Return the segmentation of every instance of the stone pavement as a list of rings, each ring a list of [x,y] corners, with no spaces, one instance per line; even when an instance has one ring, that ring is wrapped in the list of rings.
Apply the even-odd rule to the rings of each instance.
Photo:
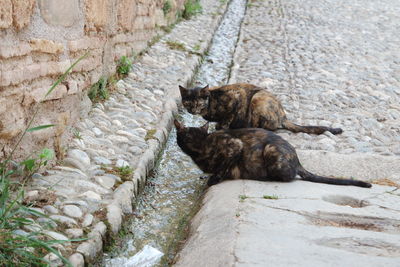
[[[78,243],[69,242],[57,245],[57,249],[65,256],[69,257],[73,266],[83,266],[98,260],[105,242],[110,242],[109,237],[117,234],[126,215],[132,214],[133,204],[138,194],[144,186],[147,175],[154,166],[157,157],[165,142],[172,124],[173,114],[177,112],[177,104],[180,99],[178,85],[185,85],[190,82],[194,73],[209,45],[226,7],[226,1],[202,0],[203,12],[190,20],[185,20],[176,25],[172,31],[160,39],[135,61],[127,78],[118,82],[116,90],[107,101],[95,105],[87,117],[82,119],[76,126],[75,137],[71,142],[65,159],[53,168],[46,171],[44,175],[36,174],[26,193],[26,200],[52,220],[36,221],[38,229],[50,222],[55,228],[47,234],[55,239],[67,240],[69,238],[89,238]],[[46,256],[53,266],[60,266],[63,262],[51,253]],[[26,235],[31,229],[24,229],[21,233]]]
[[[400,56],[398,49],[400,42],[400,3],[387,0],[312,1],[308,0],[270,0],[249,2],[234,60],[230,82],[248,82],[266,87],[281,100],[289,118],[299,124],[320,125],[344,128],[344,133],[337,136],[328,133],[318,136],[282,132],[278,133],[296,147],[300,160],[306,168],[318,174],[367,180],[375,183],[371,189],[318,184],[301,181],[290,183],[270,183],[254,181],[227,181],[210,188],[204,198],[202,208],[192,221],[189,238],[177,258],[177,266],[399,266],[400,258],[400,194],[399,189],[400,177]]]
[[[227,181],[210,188],[204,199],[202,208],[192,221],[191,234],[179,256],[178,261],[174,266],[186,267],[191,266],[213,267],[232,266],[375,266],[399,266],[400,254],[400,213],[399,204],[400,192],[397,188],[385,186],[374,186],[370,189],[351,187],[342,187],[298,181],[286,184],[241,180],[237,181]]]

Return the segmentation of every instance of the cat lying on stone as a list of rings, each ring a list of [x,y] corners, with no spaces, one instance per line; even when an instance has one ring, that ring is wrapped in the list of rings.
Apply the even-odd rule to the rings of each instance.
[[[262,128],[273,131],[280,129],[286,129],[295,133],[300,132],[318,135],[328,131],[334,134],[338,134],[342,133],[342,128],[333,128],[321,126],[303,126],[297,125],[289,121],[281,104],[277,98],[266,90],[251,84],[240,83],[210,88],[207,86],[203,88],[197,87],[189,90],[179,85],[183,106],[192,114],[200,115],[205,119],[209,121],[218,123],[215,129],[232,129],[253,127],[256,128]]]
[[[297,174],[302,180],[319,183],[323,183],[339,185],[352,185],[362,187],[371,187],[370,183],[356,180],[331,178],[314,175],[303,168],[300,163],[295,150],[287,141],[272,132],[258,128],[248,128],[216,131],[210,134],[208,132],[208,123],[201,127],[186,127],[176,120],[174,122],[177,132],[177,143],[184,153],[189,155],[202,171],[212,174],[208,181],[208,185],[213,185],[225,179],[249,179],[267,181],[276,181],[289,182],[294,180]]]

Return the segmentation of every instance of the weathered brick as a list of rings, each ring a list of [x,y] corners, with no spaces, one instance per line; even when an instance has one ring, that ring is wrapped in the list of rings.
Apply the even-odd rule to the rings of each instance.
[[[57,43],[50,40],[44,39],[34,39],[30,41],[30,43],[32,50],[45,53],[53,54],[57,54],[63,52],[64,48],[62,44],[61,43]]]
[[[144,29],[144,17],[142,16],[137,16],[134,21],[134,29],[136,30],[140,30]]]
[[[136,5],[134,0],[120,0],[118,4],[118,12],[117,16],[118,20],[119,30],[126,31],[132,31],[133,29],[133,22],[136,15]]]
[[[20,30],[28,25],[30,21],[34,8],[35,4],[35,0],[14,0],[12,1],[13,5],[13,21],[14,27],[18,30]]]
[[[21,82],[21,77],[23,77],[24,73],[23,74],[23,69],[19,68],[20,69],[15,69],[11,71],[3,71],[2,74],[0,82],[0,86],[7,86],[17,84]]]
[[[42,76],[53,75],[58,75],[63,73],[67,70],[71,63],[70,60],[64,60],[66,61],[58,62],[46,62],[40,63],[41,65],[42,71],[44,71],[44,75]]]
[[[10,139],[14,137],[20,133],[24,129],[25,125],[25,118],[24,111],[20,104],[20,97],[12,96],[14,97],[8,97],[2,104],[6,111],[0,113],[0,138],[5,139]]]
[[[91,37],[86,37],[81,39],[70,41],[68,43],[68,47],[70,51],[71,52],[75,52],[91,48],[99,48],[103,47],[105,42],[105,38],[98,38],[94,37],[90,38]]]
[[[140,16],[147,16],[149,12],[149,5],[145,3],[138,3],[137,6],[137,15]]]
[[[0,0],[0,28],[9,28],[12,24],[12,4],[11,0]]]
[[[85,11],[86,21],[86,30],[96,30],[98,31],[102,29],[107,23],[109,19],[108,12],[112,8],[109,8],[109,4],[110,0],[86,0],[85,3],[86,7]]]
[[[29,105],[32,103],[36,103],[42,100],[45,95],[48,91],[52,84],[48,84],[46,85],[41,86],[43,87],[36,88],[25,94],[24,105]],[[52,100],[59,99],[67,95],[67,87],[63,84],[59,84],[53,91],[49,96],[47,96],[45,100]]]
[[[67,89],[68,95],[70,95],[75,94],[79,92],[79,89],[77,81],[73,80],[67,82]]]
[[[18,45],[14,46],[0,45],[0,57],[3,58],[9,58],[19,56],[23,56],[29,54],[31,51],[32,50],[29,44],[25,43],[21,43]]]
[[[91,70],[95,69],[101,65],[102,63],[102,58],[99,56],[95,57],[86,58],[80,61],[75,67],[72,71],[75,72],[91,71]]]
[[[149,17],[145,16],[147,17],[142,17],[143,19],[143,25],[144,29],[151,29],[155,28],[155,17],[153,16],[147,16]]]
[[[48,24],[53,25],[68,27],[72,26],[78,21],[80,12],[79,7],[79,0],[70,0],[66,1],[52,0],[39,0],[39,5],[41,14],[43,18]]]

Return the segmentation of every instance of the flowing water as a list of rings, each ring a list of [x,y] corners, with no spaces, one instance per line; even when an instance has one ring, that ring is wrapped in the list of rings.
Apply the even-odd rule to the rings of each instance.
[[[180,245],[188,226],[189,220],[196,211],[205,187],[205,180],[200,179],[202,173],[191,160],[188,156],[184,154],[176,144],[176,133],[173,129],[170,134],[164,150],[160,156],[160,160],[153,173],[148,179],[146,186],[136,204],[135,212],[121,232],[120,239],[115,245],[113,250],[106,255],[103,261],[103,266],[124,266],[128,258],[134,255],[146,245],[152,246],[165,254],[159,266],[168,266],[172,261]],[[246,0],[231,0],[227,10],[215,34],[208,53],[198,71],[193,84],[200,85],[208,84],[212,86],[225,84],[229,78],[230,68],[246,6]],[[205,122],[202,119],[182,111],[180,115],[186,126],[198,126]]]

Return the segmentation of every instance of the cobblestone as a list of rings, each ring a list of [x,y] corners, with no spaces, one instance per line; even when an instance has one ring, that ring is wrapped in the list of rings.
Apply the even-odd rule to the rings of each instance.
[[[400,155],[400,123],[399,119],[400,105],[400,77],[398,45],[400,41],[399,28],[399,20],[400,4],[389,0],[377,1],[368,0],[334,1],[323,0],[316,3],[310,0],[292,1],[270,0],[268,1],[256,1],[248,7],[246,17],[243,23],[230,82],[247,82],[267,87],[272,92],[281,100],[291,120],[301,125],[312,124],[344,128],[344,133],[335,137],[328,136],[334,143],[326,140],[322,141],[315,137],[309,138],[290,133],[285,135],[287,140],[297,148],[303,149],[326,150],[349,154],[355,152],[373,152],[384,155]]]
[[[69,248],[70,259],[74,266],[81,266],[94,260],[101,251],[106,231],[117,232],[120,228],[124,215],[132,213],[132,201],[144,185],[147,174],[154,166],[155,160],[165,141],[171,127],[173,114],[177,112],[177,103],[180,99],[178,84],[186,85],[191,79],[201,57],[196,53],[204,53],[211,40],[222,14],[220,10],[224,8],[226,4],[210,0],[202,0],[203,12],[191,20],[183,21],[171,32],[162,38],[135,61],[127,78],[117,83],[115,92],[103,103],[95,104],[87,117],[76,124],[75,128],[79,135],[71,141],[63,163],[49,170],[41,177],[29,185],[31,191],[43,187],[53,191],[57,199],[43,210],[53,220],[66,228],[60,235],[72,237],[85,237],[81,230],[89,231],[89,240],[81,242],[74,246],[76,250]],[[201,49],[194,54],[189,51],[173,50],[166,45],[167,40],[183,41],[188,49],[201,44]],[[120,167],[127,167],[128,175],[122,175]]]

